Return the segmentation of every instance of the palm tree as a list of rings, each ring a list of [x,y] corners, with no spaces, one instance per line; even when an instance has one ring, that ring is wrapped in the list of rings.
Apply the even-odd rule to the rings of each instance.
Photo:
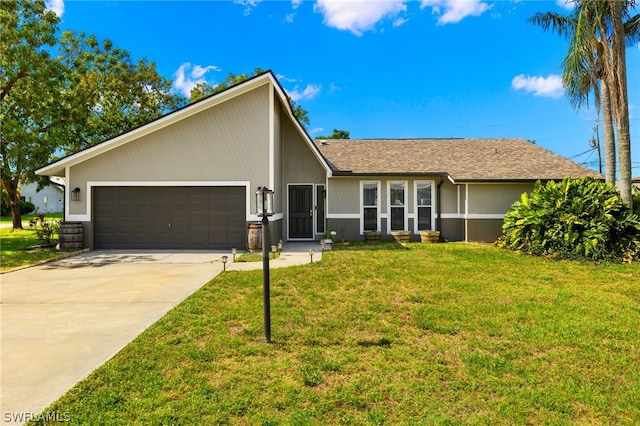
[[[545,30],[551,29],[570,40],[569,50],[562,64],[563,70],[563,85],[571,103],[577,110],[589,101],[589,95],[593,89],[598,122],[601,110],[603,115],[606,181],[615,185],[616,177],[616,152],[611,94],[611,81],[607,78],[608,62],[605,58],[610,57],[611,31],[611,12],[606,0],[578,1],[576,7],[570,15],[563,15],[552,12],[538,13],[529,18],[529,22],[540,26]],[[623,31],[628,42],[632,43],[640,38],[640,14],[629,19],[628,10],[635,6],[635,0],[629,0],[622,2],[618,1],[622,14],[627,18]]]
[[[606,57],[611,59],[606,62],[606,75],[611,91],[618,137],[620,172],[620,188],[621,198],[633,209],[631,162],[631,146],[627,87],[626,66],[625,37],[625,30],[622,17],[627,13],[628,9],[623,10],[623,3],[618,0],[608,0],[613,24],[613,30],[610,54]]]

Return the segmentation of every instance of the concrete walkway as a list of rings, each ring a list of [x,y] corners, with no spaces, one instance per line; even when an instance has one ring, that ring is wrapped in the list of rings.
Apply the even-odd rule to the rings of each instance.
[[[113,356],[138,335],[223,270],[222,255],[228,256],[227,270],[262,269],[262,262],[242,263],[231,263],[231,253],[192,251],[175,252],[157,251],[126,252],[122,251],[93,251],[54,262],[0,275],[0,313],[1,325],[0,409],[3,424],[20,424],[35,417],[82,379]],[[270,261],[270,268],[286,267],[310,262],[309,248],[314,250],[313,262],[321,260],[322,254],[318,243],[286,243],[279,259]],[[65,413],[56,413],[59,419],[64,419]]]

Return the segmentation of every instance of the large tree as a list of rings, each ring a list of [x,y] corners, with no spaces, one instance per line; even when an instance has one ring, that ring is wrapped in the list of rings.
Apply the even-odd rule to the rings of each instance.
[[[20,182],[30,170],[47,163],[56,149],[61,130],[51,124],[63,118],[63,109],[60,104],[59,87],[64,85],[64,67],[50,55],[50,49],[56,42],[57,15],[47,11],[43,2],[2,0],[0,4],[0,41],[1,45],[0,92],[0,152],[2,165],[1,176],[2,187],[8,194],[14,229],[22,228],[18,192]]]
[[[58,19],[55,14],[47,10],[43,0],[1,0],[1,36],[2,66],[0,73],[0,92],[1,182],[9,197],[14,229],[22,228],[19,207],[18,185],[38,179],[33,172],[58,156],[85,148],[150,121],[180,105],[184,100],[170,93],[170,82],[158,74],[153,63],[142,60],[134,61],[126,51],[114,47],[109,40],[100,41],[95,37],[80,33],[66,32],[58,36],[57,29]]]
[[[606,181],[612,184],[616,183],[616,152],[610,82],[606,77],[609,47],[612,42],[612,34],[611,11],[605,1],[578,1],[573,12],[567,16],[553,12],[537,13],[529,19],[529,22],[539,25],[546,30],[550,29],[569,39],[569,48],[562,65],[565,91],[574,108],[578,109],[589,102],[589,95],[593,89],[597,118],[602,110],[604,130],[604,141]],[[633,1],[620,2],[626,21],[624,27],[625,36],[630,45],[640,37],[638,22],[640,15],[629,17],[628,12],[633,6]]]
[[[607,63],[606,77],[611,91],[618,138],[618,146],[620,169],[620,192],[622,198],[633,210],[632,174],[630,129],[626,69],[625,33],[623,21],[623,16],[627,10],[623,11],[623,3],[618,0],[609,0],[608,4],[610,8],[613,25],[613,29],[610,59]],[[632,3],[635,7],[635,2],[623,2]]]

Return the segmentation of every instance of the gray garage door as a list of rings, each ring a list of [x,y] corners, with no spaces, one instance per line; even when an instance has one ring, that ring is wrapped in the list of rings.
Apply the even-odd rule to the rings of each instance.
[[[246,248],[245,187],[95,187],[93,192],[94,206],[94,215],[95,247],[102,249],[210,249]]]

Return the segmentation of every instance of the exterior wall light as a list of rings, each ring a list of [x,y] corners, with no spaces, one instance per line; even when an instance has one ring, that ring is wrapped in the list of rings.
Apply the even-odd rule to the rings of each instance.
[[[71,200],[74,201],[80,201],[80,189],[81,188],[77,187],[71,192]]]

